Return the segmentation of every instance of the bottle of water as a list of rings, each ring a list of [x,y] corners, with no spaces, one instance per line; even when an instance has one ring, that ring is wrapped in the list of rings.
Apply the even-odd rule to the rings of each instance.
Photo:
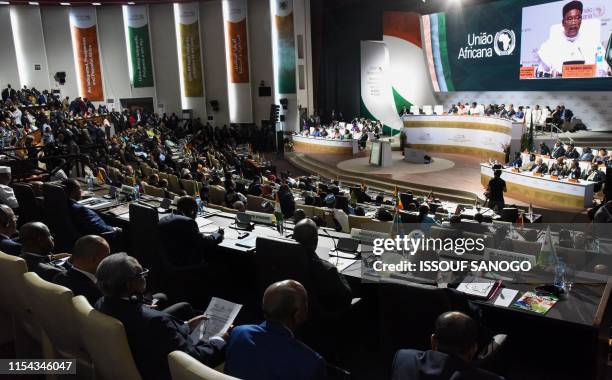
[[[561,291],[565,291],[566,289],[565,277],[566,267],[562,259],[561,258],[557,258],[557,263],[556,261],[555,269],[554,286]]]
[[[139,200],[139,187],[136,183],[133,188],[133,194],[134,200]]]
[[[202,211],[202,201],[199,194],[196,194],[195,199],[197,206],[197,210],[199,215]]]
[[[87,188],[89,192],[92,192],[94,188],[94,180],[92,176],[90,175],[88,175],[87,178]]]
[[[602,47],[598,46],[596,53],[596,63],[597,75],[598,77],[602,76],[606,76],[606,66],[604,63],[604,52]]]

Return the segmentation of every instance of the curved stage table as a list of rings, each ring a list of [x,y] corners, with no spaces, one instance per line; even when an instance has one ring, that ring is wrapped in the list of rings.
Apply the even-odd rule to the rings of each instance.
[[[511,120],[493,117],[478,116],[428,115],[407,115],[402,118],[404,126],[402,132],[406,137],[406,147],[421,149],[431,152],[439,152],[472,155],[477,155],[486,159],[493,158],[503,162],[505,158],[503,145],[509,145],[511,141],[513,124]]]
[[[551,205],[574,208],[587,208],[592,206],[595,182],[581,180],[578,182],[570,182],[566,179],[562,179],[556,180],[547,175],[541,177],[535,176],[530,172],[515,172],[510,169],[503,169],[502,173],[502,177],[506,182],[508,197],[534,203],[539,201],[543,201]],[[493,170],[489,164],[481,164],[481,184],[486,187],[489,181],[493,176]]]
[[[341,155],[348,156],[352,156],[358,153],[358,140],[353,139],[351,140],[342,140],[314,137],[309,137],[294,135],[292,138],[294,145],[294,151],[304,153],[321,153]]]

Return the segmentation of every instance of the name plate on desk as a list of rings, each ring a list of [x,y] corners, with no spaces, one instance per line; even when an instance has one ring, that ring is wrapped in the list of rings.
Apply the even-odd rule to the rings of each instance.
[[[573,178],[569,178],[568,181],[570,183],[578,183],[578,179]]]
[[[265,213],[250,211],[247,210],[246,213],[247,214],[251,216],[251,221],[257,223],[273,224],[274,222],[273,214],[269,214]]]
[[[558,176],[555,176],[553,175],[549,178],[552,180],[559,180]]]
[[[542,177],[542,173],[534,172],[531,174],[536,177]]]
[[[351,238],[358,240],[362,242],[366,242],[370,243],[377,239],[382,238],[380,239],[385,239],[389,237],[388,233],[373,231],[355,228],[350,231]]]

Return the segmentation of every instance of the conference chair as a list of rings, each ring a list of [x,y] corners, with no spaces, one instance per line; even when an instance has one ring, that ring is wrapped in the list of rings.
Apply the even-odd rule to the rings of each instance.
[[[555,251],[558,257],[562,258],[564,263],[575,270],[583,269],[587,262],[587,255],[584,249],[578,249],[561,247],[555,244]]]
[[[218,205],[223,205],[225,202],[225,189],[220,186],[216,186],[212,185],[214,186],[209,186],[209,202]]]
[[[43,203],[43,212],[45,224],[48,226],[54,237],[55,243],[55,252],[71,252],[76,241],[80,236],[69,215],[68,200],[63,187],[56,185],[46,183],[42,185],[44,198]]]
[[[435,105],[434,108],[434,114],[439,115],[443,115],[444,110],[443,105]]]
[[[168,355],[168,362],[172,379],[173,380],[238,380],[240,379],[219,372],[203,364],[186,353],[177,350],[172,352]]]
[[[335,225],[333,216],[333,212],[331,209],[323,207],[314,207],[313,212],[314,216],[318,216],[324,221],[325,225],[325,227],[334,228],[335,228]]]
[[[338,195],[340,196],[336,196],[336,203],[335,208],[337,209],[344,210],[346,211],[348,207],[349,203],[349,199],[345,196],[344,196]]]
[[[258,196],[251,195],[247,195],[247,203],[246,207],[248,211],[262,212],[263,210],[264,209],[261,207],[261,203],[265,200],[264,199]]]
[[[159,172],[158,177],[159,175],[159,179],[164,179],[168,180],[168,174],[164,172]]]
[[[426,115],[432,115],[433,113],[433,109],[431,105],[424,105],[423,108],[423,113]]]
[[[414,115],[419,115],[420,113],[419,107],[414,105],[412,106],[410,106],[410,113]]]
[[[19,214],[17,222],[17,226],[18,228],[29,222],[42,220],[42,214],[32,187],[28,184],[16,183],[11,185],[12,187],[16,198],[19,204]]]
[[[503,208],[500,216],[502,221],[511,222],[509,223],[514,223],[518,220],[519,213],[518,209],[514,207],[508,208],[510,207],[506,207],[504,208]]]
[[[131,254],[138,259],[143,266],[151,270],[151,282],[154,283],[162,276],[162,262],[161,258],[162,250],[162,243],[159,236],[158,227],[159,219],[157,209],[146,205],[135,203],[129,204],[131,246]]]
[[[177,176],[176,175],[168,174],[168,189],[173,192],[180,194],[182,190],[180,183]]]
[[[2,278],[2,286],[0,286],[0,320],[2,320],[2,329],[8,328],[12,335],[15,345],[15,350],[18,358],[25,358],[40,357],[42,349],[42,357],[50,358],[50,344],[49,340],[40,328],[35,321],[31,312],[30,302],[26,294],[24,282],[24,274],[28,271],[26,262],[21,258],[0,252],[0,278]],[[7,320],[12,320],[9,324],[5,324]],[[8,334],[4,332],[5,339]]]
[[[187,194],[191,196],[195,196],[196,194],[197,187],[196,182],[192,180],[182,179],[181,178],[180,183],[181,184],[183,189],[187,192]]]
[[[160,188],[154,186],[148,185],[144,180],[141,184],[143,191],[144,194],[160,198],[165,198],[166,196],[164,190]]]
[[[511,240],[512,246],[512,250],[513,252],[525,254],[537,256],[541,251],[542,243],[537,241],[536,242],[532,242],[513,239]]]
[[[121,322],[94,309],[83,296],[78,296],[71,299],[75,308],[76,324],[85,347],[93,362],[97,380],[114,380],[119,379],[140,380],[141,378],[130,350],[124,328]]]
[[[76,359],[79,378],[91,378],[93,374],[93,368],[91,360],[83,344],[76,322],[76,311],[72,302],[73,294],[71,290],[62,286],[51,283],[42,279],[34,271],[23,274],[25,293],[28,298],[33,317],[43,330],[50,340],[55,354],[55,358]]]
[[[314,216],[314,206],[301,204],[300,205],[296,205],[296,209],[302,209],[307,217],[311,217]]]

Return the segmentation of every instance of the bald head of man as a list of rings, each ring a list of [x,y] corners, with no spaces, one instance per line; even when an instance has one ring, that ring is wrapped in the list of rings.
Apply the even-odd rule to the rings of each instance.
[[[262,304],[264,315],[267,321],[281,323],[289,329],[294,330],[307,319],[308,313],[308,296],[306,290],[299,282],[292,280],[284,280],[273,284],[268,287],[264,293]]]
[[[463,313],[454,311],[441,314],[435,321],[435,330],[431,337],[431,346],[433,350],[455,355],[464,359],[465,361],[470,362],[476,354],[478,347],[477,341],[478,335],[478,327],[475,321],[470,317]]]
[[[293,231],[293,236],[296,241],[311,251],[315,251],[317,247],[318,243],[318,228],[316,223],[311,219],[307,218],[299,221],[296,224]]]
[[[19,237],[22,244],[22,252],[31,253],[42,255],[48,255],[52,253],[54,248],[54,242],[49,229],[44,223],[38,222],[32,222],[22,225],[19,231]]]
[[[87,235],[78,239],[74,246],[71,262],[74,267],[92,274],[95,274],[98,266],[101,261],[110,254],[110,248],[105,239],[97,235]]]

